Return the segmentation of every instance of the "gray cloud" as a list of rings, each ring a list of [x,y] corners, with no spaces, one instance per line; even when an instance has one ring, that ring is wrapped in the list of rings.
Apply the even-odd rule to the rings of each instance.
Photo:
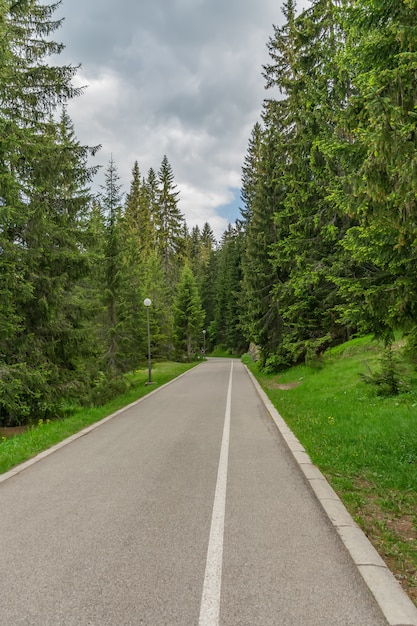
[[[262,64],[268,61],[266,44],[273,31],[273,25],[282,21],[281,9],[274,0],[123,0],[63,0],[58,16],[65,16],[64,24],[55,37],[67,45],[61,60],[82,65],[76,83],[89,85],[84,95],[69,106],[79,141],[91,145],[101,143],[103,148],[96,159],[105,166],[112,153],[126,191],[129,186],[133,163],[137,159],[143,175],[152,167],[157,170],[164,154],[168,155],[180,193],[180,206],[190,227],[209,221],[219,239],[228,222],[217,209],[233,200],[233,189],[240,186],[241,168],[251,129],[259,117],[265,95]]]

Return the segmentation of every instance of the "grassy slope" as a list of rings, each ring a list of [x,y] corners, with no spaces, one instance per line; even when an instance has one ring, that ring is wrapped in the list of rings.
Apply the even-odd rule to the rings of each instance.
[[[381,346],[367,338],[353,340],[326,353],[321,368],[295,367],[280,375],[261,375],[255,365],[244,358],[279,412],[302,443],[316,465],[320,468],[413,600],[417,603],[417,381],[412,379],[408,393],[389,398],[376,396],[376,387],[363,383],[360,376],[378,368]],[[290,383],[299,383],[291,389],[279,388]]]

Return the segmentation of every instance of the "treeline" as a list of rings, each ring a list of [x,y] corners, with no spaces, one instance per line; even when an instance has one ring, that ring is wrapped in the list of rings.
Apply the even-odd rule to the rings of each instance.
[[[243,168],[241,219],[229,226],[218,245],[209,224],[189,229],[179,207],[179,194],[168,158],[164,156],[159,168],[143,175],[137,162],[133,166],[129,192],[124,196],[114,160],[107,165],[104,185],[98,197],[90,191],[97,168],[88,164],[99,148],[80,145],[64,104],[82,93],[71,84],[77,67],[48,64],[63,48],[49,38],[61,24],[53,18],[58,4],[44,5],[37,0],[0,0],[0,423],[4,426],[67,413],[75,404],[99,404],[124,388],[125,373],[147,362],[146,297],[151,299],[152,354],[157,358],[196,359],[205,340],[207,351],[217,345],[241,353],[253,342],[264,366],[275,370],[318,355],[328,346],[345,340],[354,333],[373,332],[389,345],[397,329],[405,334],[409,353],[416,362],[417,346],[417,82],[417,3],[413,0],[312,0],[310,8],[297,14],[294,0],[284,2],[285,25],[275,28],[268,43],[270,62],[264,67],[265,86],[278,93],[264,102],[261,120],[253,127]]]
[[[241,313],[237,319],[243,338],[260,346],[262,363],[274,370],[319,354],[328,346],[343,341],[354,333],[373,332],[390,346],[396,330],[405,334],[409,354],[417,361],[417,2],[413,0],[365,0],[345,1],[313,0],[310,7],[297,15],[295,1],[288,0],[283,4],[284,26],[276,27],[268,43],[270,62],[263,68],[267,88],[280,92],[264,102],[262,117],[253,129],[243,169],[243,201],[242,218],[233,231],[234,247],[240,250],[240,281],[234,288]]]
[[[44,5],[35,0],[0,0],[0,395],[0,425],[12,425],[65,414],[78,404],[99,404],[123,390],[126,380],[123,374],[147,362],[147,331],[145,297],[152,300],[150,317],[153,357],[158,358],[192,359],[198,356],[205,340],[210,347],[210,335],[202,332],[216,314],[217,245],[209,223],[189,230],[179,207],[179,194],[168,158],[164,155],[159,169],[142,176],[137,162],[133,165],[130,189],[124,196],[114,160],[109,161],[100,195],[93,195],[90,187],[97,168],[88,164],[99,148],[79,145],[65,104],[82,92],[71,85],[77,67],[52,65],[47,62],[63,48],[49,38],[61,24],[53,18],[58,4]]]

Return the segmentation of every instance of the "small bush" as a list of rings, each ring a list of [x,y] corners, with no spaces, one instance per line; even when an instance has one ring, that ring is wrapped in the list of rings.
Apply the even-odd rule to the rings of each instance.
[[[374,373],[369,368],[369,374],[366,375],[362,374],[361,377],[364,382],[377,386],[377,395],[382,396],[393,396],[397,395],[401,392],[406,390],[407,385],[405,383],[398,360],[393,352],[392,345],[388,345],[385,349],[380,360],[381,365],[380,369]]]
[[[266,359],[265,363],[262,368],[262,372],[266,374],[272,374],[287,369],[291,364],[289,360],[280,353],[271,355]]]
[[[115,377],[111,377],[107,375],[103,371],[99,371],[97,375],[92,388],[85,404],[93,406],[101,406],[112,400],[116,397],[125,393],[129,387],[129,383],[126,377],[121,376]]]
[[[406,335],[406,343],[404,351],[406,357],[411,363],[416,370],[417,368],[417,327],[410,332]]]
[[[50,416],[55,412],[56,408],[52,393],[50,381],[50,372],[45,368],[30,368],[25,363],[9,365],[3,363],[0,367],[0,426],[17,426],[29,423],[32,417],[43,418]]]
[[[324,352],[331,342],[331,335],[327,335],[316,339],[311,339],[305,343],[305,347],[306,351],[305,356],[305,364],[310,367],[318,369],[324,366],[323,357]]]

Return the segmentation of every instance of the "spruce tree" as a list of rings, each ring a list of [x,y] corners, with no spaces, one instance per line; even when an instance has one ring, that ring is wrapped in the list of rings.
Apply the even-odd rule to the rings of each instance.
[[[131,234],[137,240],[137,249],[140,255],[144,257],[155,248],[156,237],[154,224],[152,220],[151,203],[148,189],[145,182],[141,177],[138,162],[136,161],[132,170],[132,178],[129,192],[126,197],[124,219],[126,227]]]
[[[277,348],[280,337],[282,322],[277,302],[273,295],[273,288],[279,276],[271,260],[271,247],[276,241],[276,228],[274,217],[282,201],[282,189],[276,183],[279,159],[277,159],[279,142],[277,135],[272,129],[263,135],[260,124],[256,124],[252,133],[245,161],[242,180],[242,198],[245,203],[242,214],[245,219],[242,223],[244,230],[242,264],[242,280],[240,300],[241,306],[240,323],[244,334],[248,342],[254,342],[261,348],[263,359]]]
[[[241,264],[242,252],[242,234],[241,227],[237,224],[234,226],[230,225],[223,235],[218,252],[216,283],[216,295],[214,315],[214,319],[209,328],[209,338],[212,345],[216,345],[239,352],[243,350],[247,345],[240,326],[239,319],[241,309],[240,298],[240,292],[242,276]]]
[[[180,250],[183,234],[184,218],[178,206],[178,200],[179,192],[174,181],[174,176],[172,168],[165,154],[163,158],[158,174],[158,182],[157,211],[155,218],[157,233],[157,238],[166,276],[172,278],[172,274],[175,274],[175,256]]]
[[[105,174],[105,183],[102,187],[101,202],[104,213],[106,227],[103,275],[103,300],[106,310],[106,320],[103,324],[106,350],[105,357],[106,369],[111,373],[117,374],[125,369],[121,347],[123,330],[120,318],[120,308],[123,272],[123,248],[121,224],[123,201],[120,180],[115,162],[111,156]]]
[[[283,11],[287,21],[282,27],[275,29],[275,34],[269,43],[271,63],[264,68],[268,87],[278,87],[284,96],[280,101],[269,101],[265,104],[264,119],[269,134],[273,136],[275,171],[271,179],[271,190],[281,198],[276,204],[274,220],[276,240],[270,247],[270,259],[275,269],[277,279],[272,292],[272,302],[279,303],[279,313],[283,323],[281,345],[278,349],[283,358],[283,363],[299,360],[314,343],[319,351],[328,343],[345,337],[345,327],[337,323],[336,310],[341,301],[336,285],[331,279],[339,260],[339,243],[349,225],[348,217],[340,212],[329,192],[332,179],[340,173],[334,165],[329,163],[323,147],[334,134],[340,108],[344,105],[347,96],[345,76],[339,76],[336,59],[343,44],[343,33],[340,25],[336,2],[317,0],[299,16],[295,16],[295,1],[285,2]],[[277,186],[281,187],[280,195]]]
[[[346,211],[356,216],[358,223],[348,233],[344,244],[347,252],[358,265],[354,279],[341,281],[340,288],[349,296],[351,303],[346,314],[358,317],[360,322],[388,341],[392,341],[394,329],[407,331],[417,354],[417,281],[417,255],[415,243],[417,236],[416,166],[417,130],[415,111],[417,92],[415,79],[417,18],[416,3],[397,0],[388,3],[378,0],[372,3],[362,0],[349,4],[345,22],[347,36],[346,53],[342,60],[351,77],[353,92],[343,117],[350,135],[339,146],[339,153],[348,154],[352,192],[343,195]]]
[[[0,249],[0,268],[3,294],[0,300],[0,324],[3,330],[0,345],[2,374],[0,411],[3,422],[24,421],[35,415],[39,417],[59,412],[61,404],[72,394],[81,396],[86,374],[85,368],[91,346],[88,330],[89,311],[80,284],[88,271],[89,261],[84,238],[85,214],[89,199],[86,187],[94,173],[85,164],[90,149],[78,145],[69,118],[64,111],[59,124],[52,116],[60,105],[81,92],[70,83],[77,68],[70,66],[55,66],[47,63],[47,57],[61,52],[63,45],[48,39],[61,23],[52,19],[58,4],[45,5],[33,0],[29,2],[0,2],[0,58],[2,69],[0,76]]]
[[[191,361],[193,354],[197,354],[201,340],[204,318],[204,312],[201,303],[200,297],[194,276],[190,267],[186,265],[183,270],[177,287],[177,291],[174,303],[174,328],[175,344],[179,355],[185,353],[189,362]]]

